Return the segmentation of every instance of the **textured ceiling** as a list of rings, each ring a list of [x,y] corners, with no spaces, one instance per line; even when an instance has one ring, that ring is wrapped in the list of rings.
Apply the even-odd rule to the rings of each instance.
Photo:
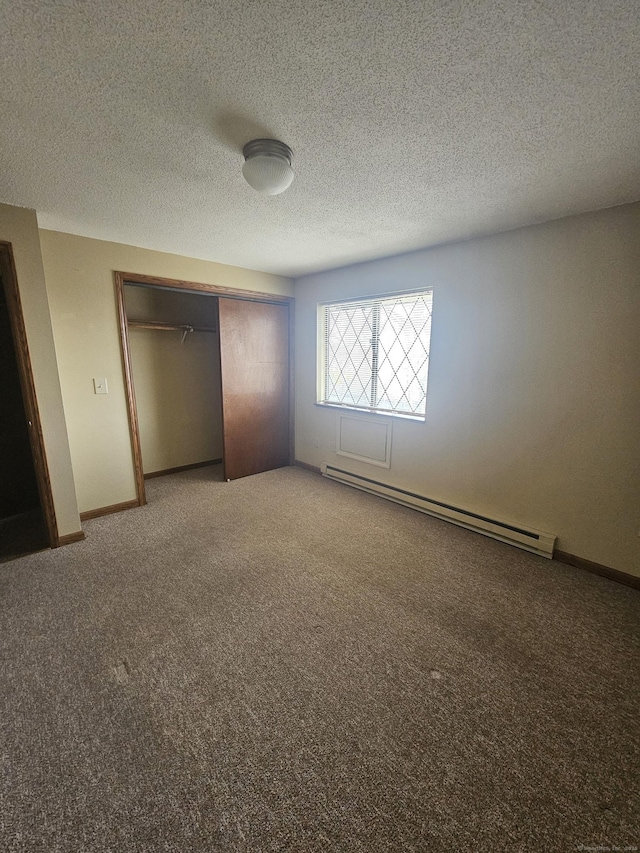
[[[0,55],[2,86],[0,201],[36,208],[40,226],[283,274],[296,274],[640,199],[640,84],[640,3],[636,0],[422,0],[272,0],[229,2],[210,0],[1,0]],[[295,183],[281,196],[263,198],[241,179],[242,145],[255,136],[275,136],[294,148]]]

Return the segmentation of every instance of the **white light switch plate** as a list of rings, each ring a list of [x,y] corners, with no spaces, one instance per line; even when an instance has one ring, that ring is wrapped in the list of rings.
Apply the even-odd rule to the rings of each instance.
[[[106,378],[93,378],[94,390],[95,394],[108,394],[108,386]]]

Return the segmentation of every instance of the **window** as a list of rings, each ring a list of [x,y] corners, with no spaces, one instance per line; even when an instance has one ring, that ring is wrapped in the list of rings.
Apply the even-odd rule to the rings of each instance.
[[[425,418],[432,306],[432,290],[425,291],[320,305],[319,310],[319,403],[372,411]]]

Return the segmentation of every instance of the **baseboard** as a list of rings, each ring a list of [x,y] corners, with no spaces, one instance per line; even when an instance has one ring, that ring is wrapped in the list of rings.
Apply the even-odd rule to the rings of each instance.
[[[58,537],[55,547],[60,547],[75,543],[81,541],[85,539],[85,535],[83,531],[78,531],[73,533],[64,535]]]
[[[144,480],[190,470],[222,463],[222,458],[209,460],[161,470],[144,474]]]
[[[95,509],[80,513],[80,519],[83,521],[95,518],[133,508],[139,507],[140,505],[138,499],[132,500],[112,505],[101,507]]]
[[[582,569],[636,589],[640,589],[640,577],[602,565],[563,551],[555,550],[553,555],[553,559],[578,568]]]
[[[322,473],[320,467],[315,466],[305,462],[298,460],[294,460],[294,465],[314,472],[320,474]]]

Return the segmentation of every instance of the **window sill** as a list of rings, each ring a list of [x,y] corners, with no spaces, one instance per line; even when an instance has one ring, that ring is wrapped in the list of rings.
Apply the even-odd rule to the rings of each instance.
[[[316,401],[314,405],[321,408],[331,409],[345,413],[352,413],[360,415],[369,415],[381,417],[392,417],[419,423],[425,423],[426,419],[426,414],[411,414],[382,410],[342,405],[341,404]]]

